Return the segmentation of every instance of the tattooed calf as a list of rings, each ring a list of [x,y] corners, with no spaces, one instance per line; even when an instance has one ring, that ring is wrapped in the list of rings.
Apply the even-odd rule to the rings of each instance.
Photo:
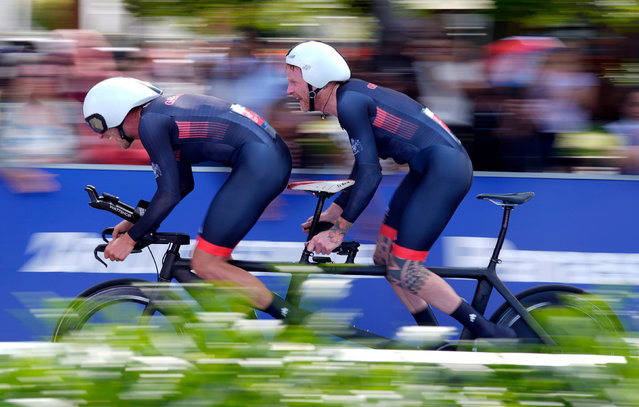
[[[403,259],[391,254],[389,256],[389,262],[387,270],[387,278],[394,284],[405,289],[411,293],[417,295],[424,285],[430,274],[430,272],[423,265],[421,261]]]

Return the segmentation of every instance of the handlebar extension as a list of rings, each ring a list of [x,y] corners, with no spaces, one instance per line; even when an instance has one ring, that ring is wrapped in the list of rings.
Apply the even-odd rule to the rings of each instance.
[[[108,211],[120,217],[133,223],[140,219],[148,206],[149,202],[141,200],[135,208],[119,200],[119,197],[106,193],[99,194],[96,188],[91,185],[87,185],[84,190],[88,193],[90,200],[89,205],[94,208]],[[139,253],[144,248],[152,244],[176,244],[180,245],[189,244],[191,238],[187,235],[182,233],[157,233],[153,231],[140,239],[133,248],[132,253]],[[101,233],[103,241],[107,244],[100,244],[94,250],[94,257],[107,268],[107,264],[97,254],[104,251],[109,241],[106,236],[112,236],[114,230],[113,226],[105,229]]]
[[[135,208],[119,200],[119,197],[108,193],[103,193],[99,195],[96,188],[91,185],[86,185],[85,190],[89,195],[91,201],[89,203],[90,206],[98,209],[106,210],[132,223],[136,223],[141,217],[148,206],[149,202],[142,200],[141,199]]]

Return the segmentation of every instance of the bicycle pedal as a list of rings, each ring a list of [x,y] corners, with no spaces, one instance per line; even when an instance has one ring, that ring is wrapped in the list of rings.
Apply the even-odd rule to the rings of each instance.
[[[313,256],[313,262],[318,263],[331,263],[332,261],[332,259],[330,257],[326,256]]]

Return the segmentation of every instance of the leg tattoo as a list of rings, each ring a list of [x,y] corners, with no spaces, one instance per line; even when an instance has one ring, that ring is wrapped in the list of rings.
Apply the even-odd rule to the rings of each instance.
[[[423,265],[421,261],[409,260],[403,259],[391,254],[388,257],[389,261],[387,267],[387,278],[394,284],[405,289],[410,293],[417,296],[429,277],[430,273]]]
[[[375,265],[382,265],[382,266],[386,265],[388,260],[388,256],[390,252],[392,244],[393,243],[391,239],[381,234],[377,235],[375,251],[373,255],[373,260]]]

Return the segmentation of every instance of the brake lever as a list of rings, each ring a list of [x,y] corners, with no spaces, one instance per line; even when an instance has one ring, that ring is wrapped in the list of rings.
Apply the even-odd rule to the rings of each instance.
[[[106,244],[99,244],[94,250],[94,256],[96,260],[97,260],[106,267],[108,267],[107,263],[101,259],[99,255],[97,254],[100,252],[104,252],[104,251],[107,246]]]
[[[104,242],[108,243],[109,241],[106,237],[107,235],[112,237],[114,229],[113,227],[108,227],[103,230],[101,235]]]

